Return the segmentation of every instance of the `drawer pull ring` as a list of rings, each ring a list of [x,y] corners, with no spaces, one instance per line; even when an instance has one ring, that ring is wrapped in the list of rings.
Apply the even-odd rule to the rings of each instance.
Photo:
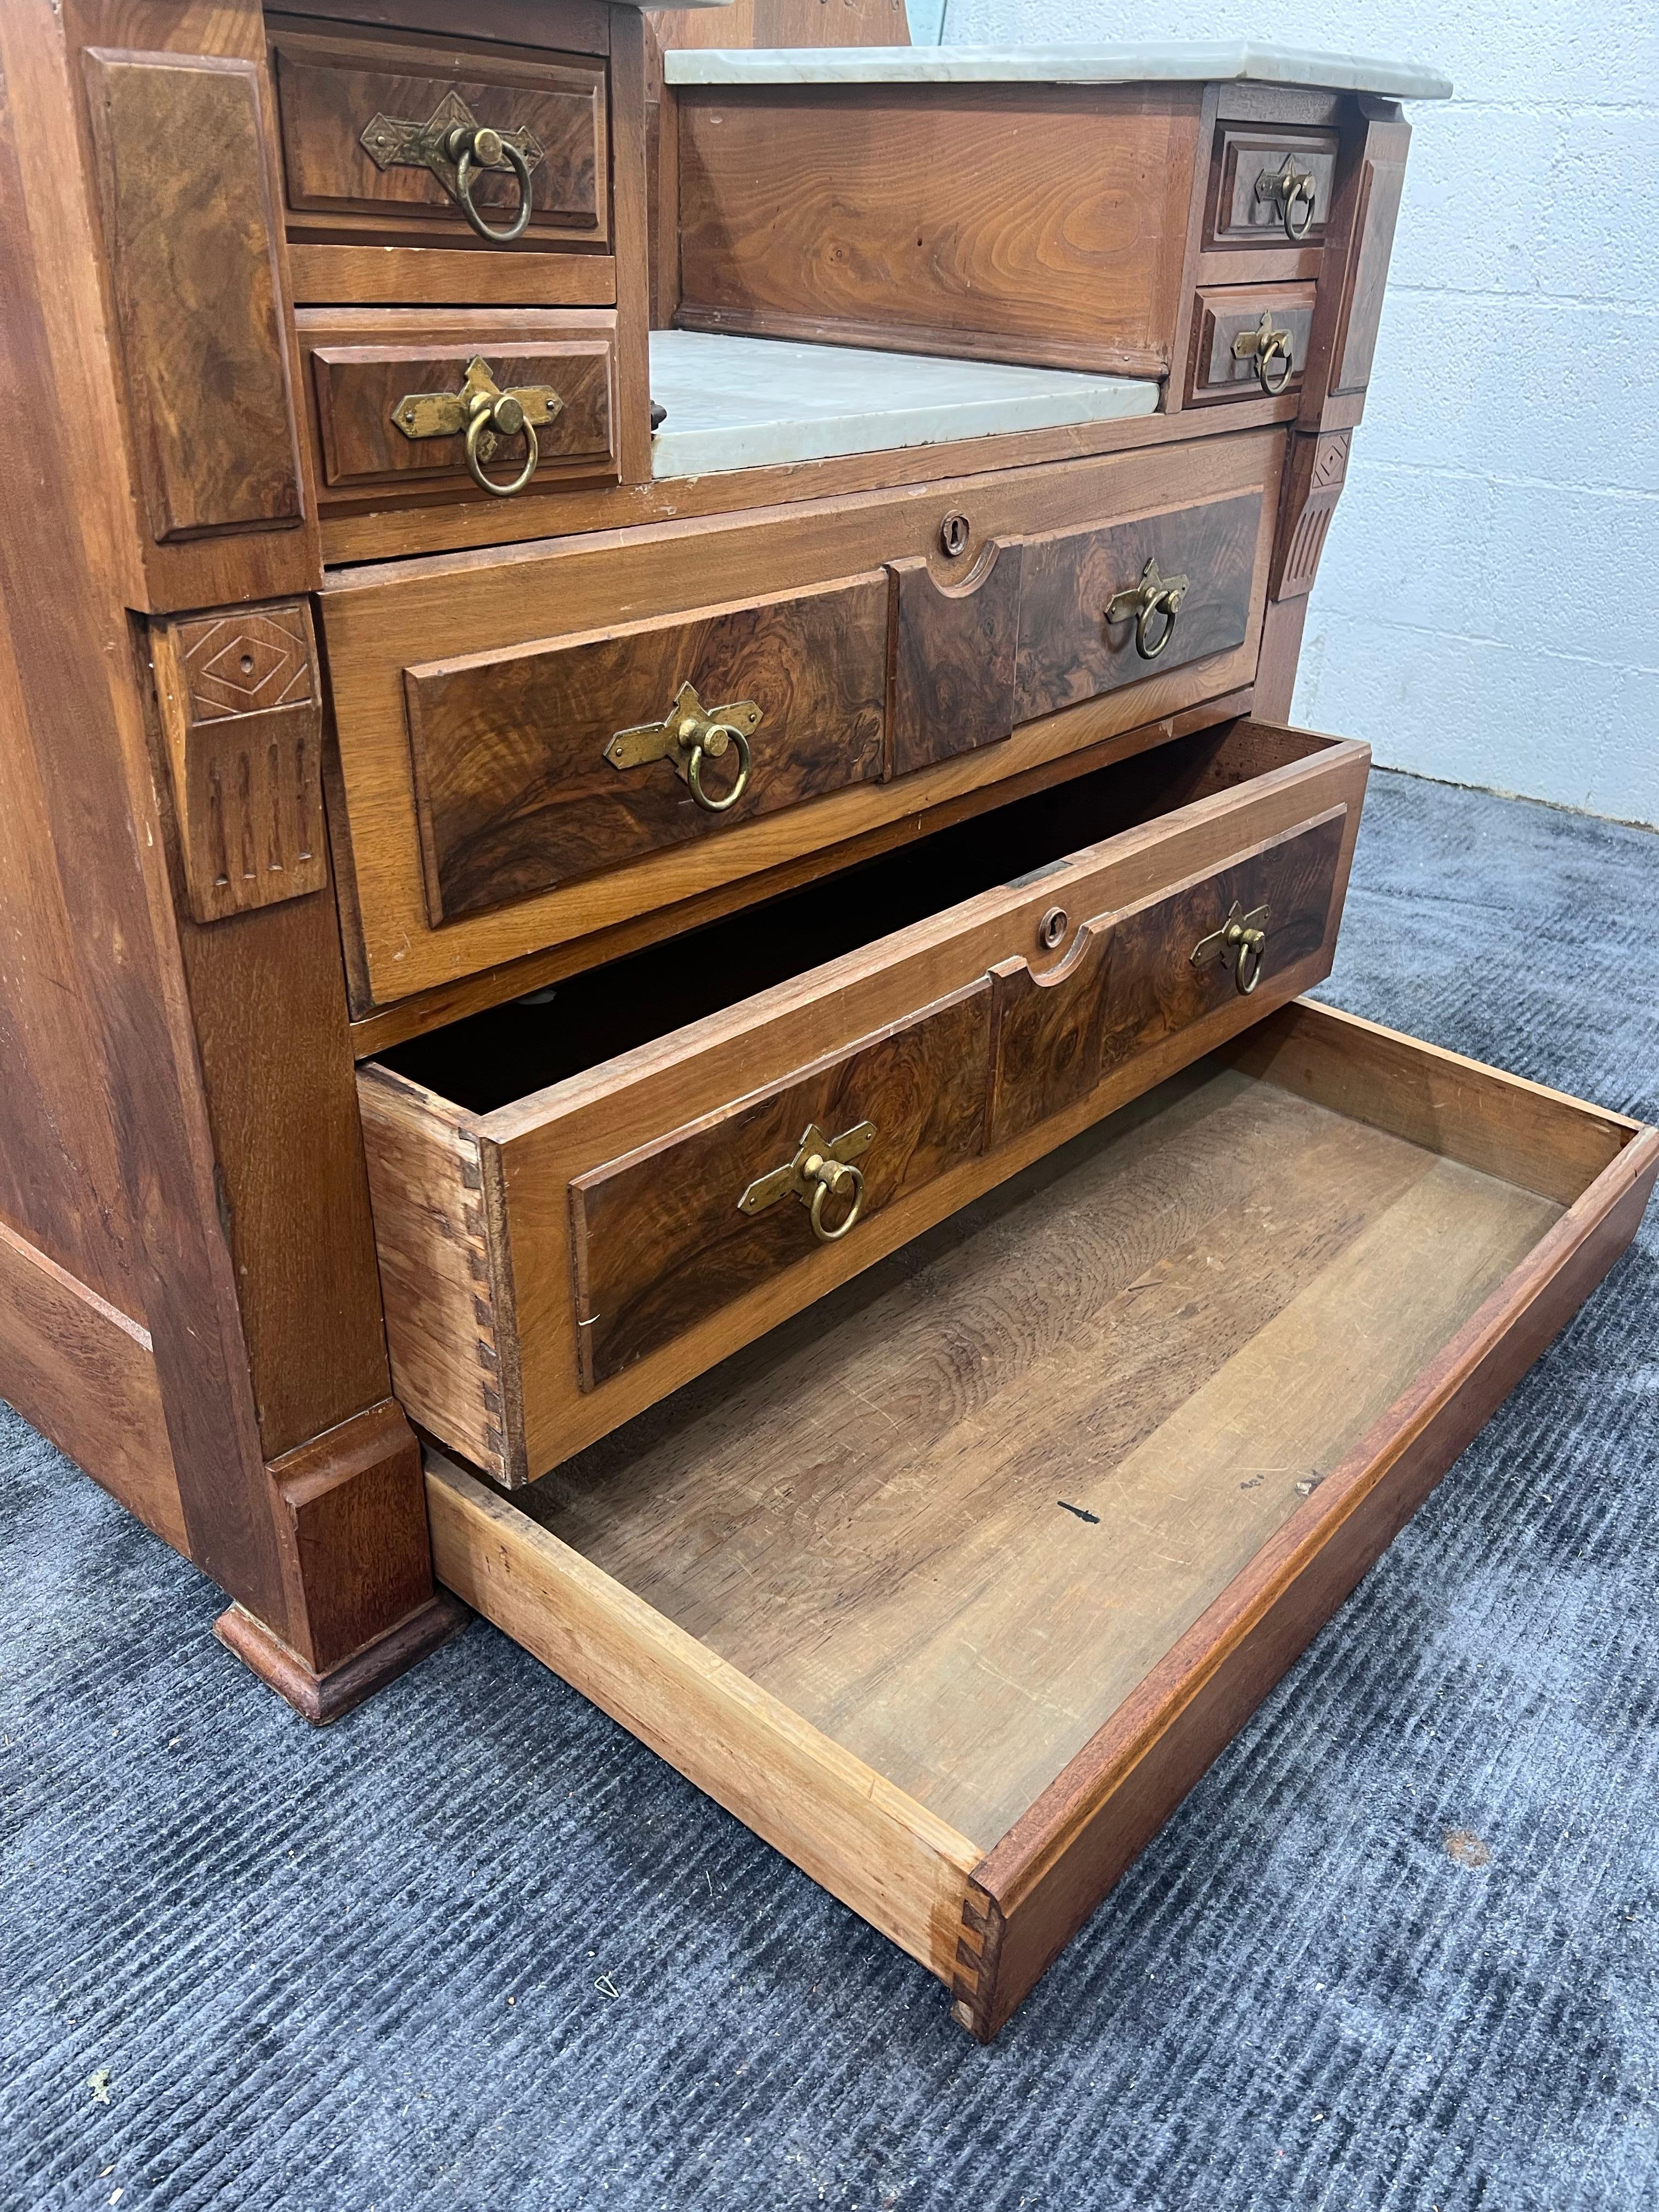
[[[660,721],[617,732],[605,747],[604,757],[616,769],[625,770],[666,758],[690,790],[696,805],[709,813],[724,813],[736,805],[748,787],[751,757],[749,739],[763,720],[763,709],[752,701],[740,701],[705,710],[692,684],[681,685],[668,714]],[[728,789],[720,797],[710,796],[702,781],[705,760],[721,758],[730,747],[735,749],[737,773]]]
[[[1192,966],[1198,968],[1219,963],[1232,969],[1236,988],[1240,995],[1252,995],[1261,980],[1265,959],[1266,934],[1271,909],[1264,905],[1246,914],[1235,901],[1223,926],[1200,941],[1190,955]]]
[[[468,105],[452,87],[424,122],[376,114],[361,134],[359,143],[381,172],[398,166],[427,170],[460,207],[475,234],[489,243],[510,243],[524,234],[532,213],[532,173],[544,157],[544,149],[532,132],[522,128],[502,131],[479,124]],[[493,229],[484,220],[471,198],[473,176],[478,171],[497,171],[508,167],[518,180],[519,206],[513,221],[503,229]]]
[[[1155,556],[1148,558],[1139,583],[1118,592],[1109,604],[1104,618],[1109,625],[1133,618],[1135,623],[1134,640],[1138,656],[1153,661],[1164,653],[1175,632],[1179,609],[1189,588],[1189,580],[1185,574],[1165,578],[1160,574]]]
[[[486,126],[457,125],[448,132],[443,149],[455,166],[457,199],[471,227],[480,238],[490,243],[512,243],[526,231],[532,211],[532,189],[530,166],[523,152],[509,138]],[[520,202],[515,217],[504,229],[491,228],[476,207],[471,194],[471,175],[475,163],[479,169],[498,169],[504,159],[517,178]]]
[[[501,388],[483,356],[470,361],[460,392],[407,394],[392,409],[392,422],[410,441],[464,435],[466,465],[476,484],[495,496],[509,497],[528,486],[540,459],[537,428],[551,423],[563,408],[559,392],[547,386]],[[510,483],[494,480],[484,472],[501,440],[522,436],[526,448],[524,465]]]
[[[1291,243],[1300,243],[1307,235],[1315,218],[1316,184],[1311,174],[1298,167],[1292,153],[1287,151],[1278,172],[1264,170],[1257,178],[1254,194],[1259,204],[1277,204],[1285,234]]]
[[[878,1132],[867,1120],[831,1139],[814,1123],[807,1125],[793,1160],[750,1183],[738,1201],[739,1210],[750,1215],[757,1214],[791,1194],[807,1208],[813,1233],[821,1243],[832,1243],[847,1236],[861,1217],[865,1194],[865,1175],[854,1163],[865,1153]],[[851,1201],[844,1216],[835,1226],[826,1228],[823,1219],[825,1200],[831,1196]]]
[[[1277,396],[1285,390],[1294,371],[1291,334],[1288,330],[1273,328],[1271,312],[1264,308],[1258,325],[1239,332],[1233,340],[1231,349],[1235,359],[1251,361],[1259,383],[1267,396]],[[1269,368],[1275,361],[1279,364],[1276,373]]]

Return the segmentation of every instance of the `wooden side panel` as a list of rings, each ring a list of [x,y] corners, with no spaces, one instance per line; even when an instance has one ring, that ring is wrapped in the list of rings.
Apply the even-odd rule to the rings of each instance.
[[[1346,807],[1339,805],[1298,830],[1261,843],[1219,870],[1198,875],[1122,913],[1087,923],[1060,966],[1037,977],[1024,960],[1006,963],[994,972],[996,1001],[989,1143],[1000,1146],[1088,1096],[1114,1071],[1202,1020],[1237,994],[1235,975],[1219,961],[1194,966],[1192,953],[1234,909],[1268,908],[1259,989],[1272,994],[1273,978],[1301,966],[1333,935],[1339,866],[1350,829]]]
[[[488,1493],[481,1484],[434,1451],[428,1455],[428,1492],[436,1568],[441,1580],[942,1980],[955,1975],[966,1871],[978,1856],[976,1847],[568,1547]]]
[[[532,64],[481,47],[363,34],[331,36],[274,15],[270,20],[289,209],[296,230],[356,240],[380,236],[393,243],[416,234],[489,252],[530,249],[554,240],[601,240],[608,234],[608,153],[603,66],[575,57]],[[532,134],[532,216],[520,248],[494,246],[477,239],[456,199],[429,168],[387,161],[400,125],[424,125],[440,118]],[[477,175],[471,186],[473,201],[492,228],[507,228],[518,207],[518,180],[504,167]]]
[[[917,556],[890,564],[894,665],[891,712],[891,768],[900,775],[1008,738],[1015,720],[1015,664],[1019,622],[1023,546],[993,542],[961,585],[943,585],[927,557]]]
[[[511,1318],[503,1311],[492,1266],[478,1140],[469,1119],[430,1094],[381,1068],[360,1069],[357,1080],[394,1390],[411,1419],[440,1431],[480,1467],[500,1476],[508,1471],[503,1394],[514,1386]]]
[[[855,100],[833,88],[682,88],[679,95],[682,325],[1145,374],[1169,368],[1197,145],[1199,96],[1196,88],[932,87],[860,87]]]
[[[858,1164],[864,1179],[859,1224],[982,1149],[990,994],[983,982],[775,1087],[574,1179],[571,1186],[574,1268],[581,1382],[589,1389],[817,1249],[806,1209],[792,1195],[753,1215],[739,1212],[738,1202],[752,1181],[791,1161],[809,1123],[832,1138],[867,1121],[876,1132]]]
[[[212,921],[322,890],[329,882],[321,781],[321,693],[308,605],[295,603],[156,625],[152,632],[162,722],[191,912],[198,921]]]
[[[1292,437],[1283,483],[1269,592],[1276,600],[1304,596],[1311,589],[1328,532],[1346,480],[1352,434],[1345,430],[1312,434],[1299,432]]]
[[[736,825],[880,775],[886,669],[887,580],[866,574],[803,592],[625,628],[611,634],[410,667],[405,679],[429,911],[434,921],[489,908],[650,852],[726,834]],[[617,769],[605,757],[614,735],[665,719],[683,684],[692,684],[705,709],[747,701],[761,708],[745,794],[725,813],[701,809],[667,758]],[[705,774],[710,794],[725,787],[726,762],[712,763]]]
[[[1058,532],[1029,541],[1025,547],[1015,706],[1016,720],[1028,721],[1146,678],[1240,647],[1249,635],[1262,512],[1262,495],[1252,493],[1082,531]],[[1133,621],[1107,622],[1107,610],[1117,594],[1139,584],[1149,557],[1165,578],[1185,575],[1189,581],[1168,642],[1151,662],[1138,653]]]
[[[264,162],[258,73],[246,60],[90,50],[84,54],[106,250],[110,257],[149,529],[157,543],[245,529],[296,526],[303,518],[302,480],[286,342],[280,323],[282,293]]]
[[[313,313],[301,318],[301,352],[308,365],[319,443],[321,492],[343,498],[396,489],[482,499],[465,467],[464,434],[411,440],[398,426],[398,410],[410,396],[459,392],[472,359],[482,357],[501,388],[550,387],[559,395],[559,412],[536,432],[539,459],[532,483],[540,489],[550,478],[616,477],[614,315],[546,318],[554,327],[543,336],[528,318],[514,319],[523,337],[493,343],[471,315],[465,335],[446,345],[406,328],[422,318],[387,313],[372,335],[362,327],[366,319]],[[520,437],[503,440],[485,468],[493,479],[512,482],[527,457]]]
[[[0,1223],[0,1395],[177,1550],[187,1550],[188,1538],[149,1333],[76,1280],[29,1243]]]
[[[1378,333],[1394,235],[1401,199],[1410,131],[1404,122],[1373,123],[1368,135],[1358,190],[1357,243],[1347,268],[1334,350],[1336,368],[1330,389],[1333,396],[1361,392],[1368,386]]]

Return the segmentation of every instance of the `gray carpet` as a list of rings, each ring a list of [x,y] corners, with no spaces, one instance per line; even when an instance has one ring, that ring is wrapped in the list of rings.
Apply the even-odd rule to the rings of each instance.
[[[1659,2198],[1659,1539],[1658,1221],[1139,1862],[990,2051],[970,2044],[931,1979],[484,1624],[331,1733],[313,1735],[209,1638],[216,1594],[0,1408],[4,1912],[0,1929],[0,2203],[8,2207],[480,2208],[577,2207],[1328,2208],[1414,2212],[1652,2206]],[[1339,968],[1334,1001],[1629,1112],[1659,1118],[1659,837],[1382,775],[1374,781]]]

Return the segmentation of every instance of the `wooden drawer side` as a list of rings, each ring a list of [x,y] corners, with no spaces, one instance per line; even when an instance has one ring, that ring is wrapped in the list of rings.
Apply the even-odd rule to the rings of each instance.
[[[572,1181],[573,1269],[582,1388],[589,1389],[817,1249],[806,1207],[791,1194],[752,1214],[739,1210],[738,1200],[756,1179],[791,1161],[809,1124],[833,1138],[868,1121],[875,1131],[857,1164],[864,1179],[860,1221],[982,1150],[990,1012],[989,981],[981,981],[751,1100],[744,1100]],[[831,1205],[831,1224],[845,1209]]]

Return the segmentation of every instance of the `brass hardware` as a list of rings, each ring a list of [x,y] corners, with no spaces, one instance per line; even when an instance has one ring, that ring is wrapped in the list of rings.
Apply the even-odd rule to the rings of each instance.
[[[1219,963],[1232,969],[1237,989],[1241,995],[1251,995],[1261,979],[1265,957],[1266,933],[1271,914],[1266,904],[1246,914],[1235,901],[1222,927],[1202,939],[1191,953],[1191,964],[1196,968]]]
[[[452,87],[425,123],[376,114],[361,134],[359,143],[382,172],[397,166],[427,169],[459,206],[475,233],[489,243],[510,243],[524,233],[532,212],[532,171],[544,160],[544,149],[529,129],[501,131],[479,124],[466,103]],[[483,220],[472,198],[471,185],[474,171],[497,171],[509,168],[517,178],[520,204],[512,222],[505,229],[492,229]]]
[[[946,558],[954,560],[960,557],[967,550],[971,534],[971,526],[968,516],[957,511],[953,511],[945,516],[940,526],[939,535],[940,548]]]
[[[1065,908],[1056,906],[1047,909],[1039,921],[1036,933],[1039,944],[1044,950],[1052,951],[1057,948],[1065,938],[1068,924],[1068,917]]]
[[[1179,609],[1189,588],[1189,579],[1184,574],[1165,578],[1160,574],[1155,556],[1148,558],[1138,584],[1118,592],[1106,607],[1105,620],[1109,625],[1133,618],[1136,653],[1144,659],[1153,660],[1163,653],[1174,634]],[[1163,623],[1153,642],[1153,617],[1162,614]]]
[[[669,714],[660,721],[617,732],[605,748],[604,757],[615,769],[624,770],[665,758],[688,786],[696,804],[708,812],[722,813],[736,805],[748,786],[750,762],[749,739],[761,723],[763,710],[753,702],[742,701],[705,710],[691,683],[682,683]],[[724,797],[710,798],[702,781],[704,759],[722,757],[730,745],[736,747],[738,772]]]
[[[1263,392],[1274,397],[1285,390],[1294,370],[1291,335],[1289,331],[1273,327],[1271,310],[1264,309],[1256,325],[1239,332],[1232,342],[1231,352],[1237,360],[1251,360]],[[1276,358],[1283,364],[1276,382],[1270,378],[1269,363]]]
[[[790,1194],[808,1208],[813,1232],[821,1243],[836,1243],[849,1232],[861,1215],[865,1188],[864,1174],[853,1163],[865,1153],[878,1133],[875,1125],[866,1120],[835,1139],[829,1139],[815,1122],[808,1124],[793,1160],[750,1183],[738,1201],[739,1210],[754,1216]],[[824,1201],[829,1194],[852,1199],[848,1211],[837,1226],[826,1229],[823,1221]]]
[[[1292,243],[1300,243],[1307,235],[1314,220],[1316,189],[1313,175],[1297,166],[1294,155],[1287,150],[1279,172],[1263,170],[1255,181],[1255,198],[1259,204],[1277,204],[1286,235]],[[1304,210],[1299,228],[1295,219],[1295,210],[1299,207]]]
[[[460,392],[405,395],[392,410],[392,422],[410,441],[465,435],[466,465],[476,483],[495,496],[511,496],[529,484],[540,460],[536,429],[551,422],[562,409],[562,398],[551,386],[541,386],[501,389],[483,357],[474,357],[468,366]],[[524,466],[511,482],[495,481],[483,472],[502,440],[522,434],[526,448]]]

